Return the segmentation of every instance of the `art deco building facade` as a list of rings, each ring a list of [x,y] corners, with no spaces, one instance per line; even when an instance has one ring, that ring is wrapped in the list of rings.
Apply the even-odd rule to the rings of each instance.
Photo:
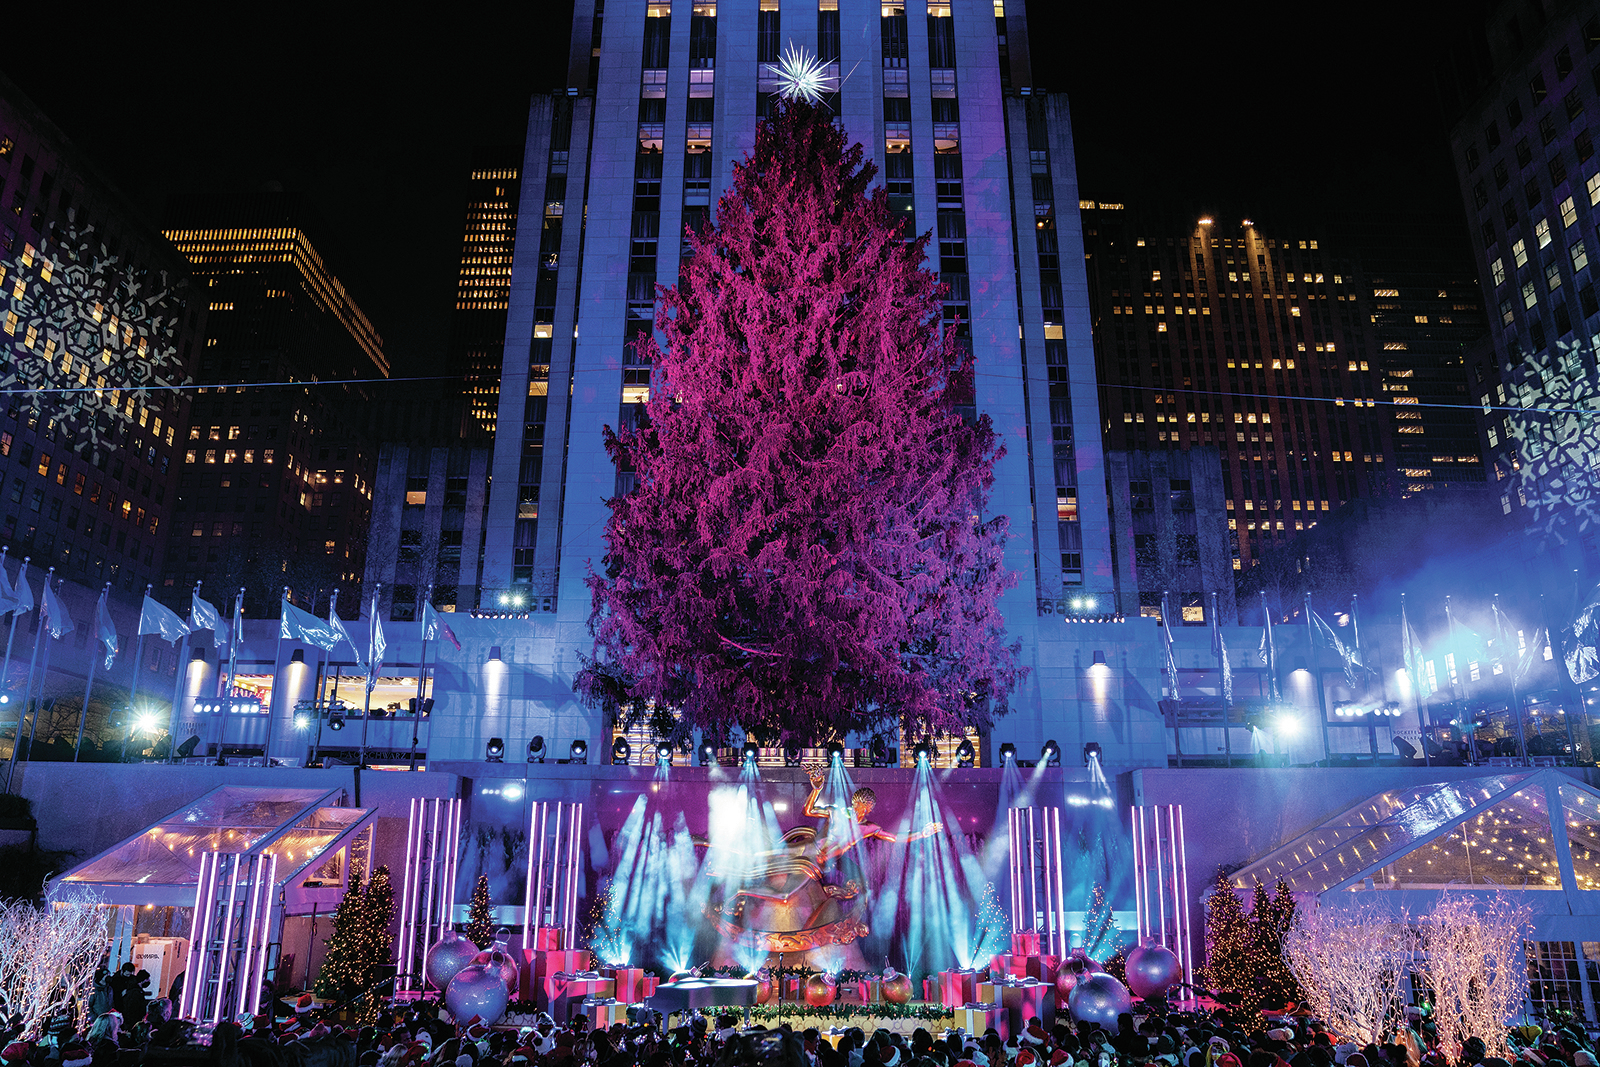
[[[1394,230],[1319,226],[1316,234],[1273,236],[1250,221],[1205,218],[1183,222],[1089,201],[1083,203],[1104,432],[1110,450],[1218,448],[1234,569],[1243,571],[1348,500],[1421,491],[1438,486],[1481,485],[1481,457],[1461,425],[1460,403],[1466,392],[1463,350],[1482,322],[1469,282],[1433,252],[1407,254],[1392,250]],[[1384,264],[1381,272],[1369,270],[1362,257],[1367,248]],[[1190,588],[1187,601],[1210,590]]]
[[[107,580],[123,593],[139,593],[165,571],[167,536],[173,525],[188,401],[182,388],[198,358],[206,316],[205,292],[192,283],[184,258],[109,185],[56,127],[9,82],[0,77],[0,381],[10,395],[0,409],[0,544],[9,545],[12,559],[31,555],[35,567],[57,567],[57,575],[96,589]]]
[[[521,152],[514,148],[475,150],[469,177],[448,359],[452,377],[460,378],[468,421],[462,436],[492,438],[498,412],[499,377],[502,364],[520,195]]]
[[[353,615],[363,574],[376,448],[360,413],[374,393],[366,383],[389,374],[380,336],[313,244],[316,223],[293,199],[279,192],[248,196],[196,198],[169,205],[167,235],[190,262],[209,295],[210,329],[195,375],[200,384],[182,448],[177,514],[180,530],[167,563],[164,582],[182,586],[204,579],[213,590],[246,586],[250,614],[271,613],[283,584],[310,602],[342,587],[345,610]]]
[[[1507,3],[1495,9],[1486,28],[1493,70],[1453,131],[1451,138],[1483,294],[1492,324],[1491,339],[1471,368],[1470,393],[1490,463],[1489,484],[1499,512],[1514,524],[1582,552],[1590,568],[1600,561],[1600,544],[1593,521],[1600,516],[1600,447],[1589,411],[1600,399],[1600,297],[1596,296],[1592,260],[1600,250],[1600,163],[1594,152],[1600,121],[1600,17],[1591,4],[1569,2],[1550,5]]]
[[[605,500],[627,485],[603,449],[603,427],[628,423],[650,387],[651,369],[636,363],[627,342],[652,326],[654,284],[676,278],[684,226],[706,217],[754,143],[756,125],[777,90],[774,63],[790,44],[824,60],[843,84],[829,99],[849,136],[866,145],[894,206],[920,231],[932,231],[928,262],[950,288],[947,309],[976,355],[977,407],[991,416],[1009,451],[998,470],[991,506],[1012,519],[1007,561],[1021,579],[1003,606],[1033,672],[1004,728],[1021,743],[1036,743],[1078,684],[1065,643],[1073,615],[1114,616],[1116,607],[1082,252],[1072,135],[1065,98],[1032,94],[1021,9],[993,3],[867,3],[862,0],[743,0],[721,4],[578,0],[567,93],[533,100],[524,161],[479,605],[531,609],[536,634],[525,653],[544,696],[526,713],[552,736],[598,715],[576,703],[569,687],[578,654],[589,650],[587,569],[604,551]],[[1073,726],[1053,724],[1051,733],[1070,748]]]

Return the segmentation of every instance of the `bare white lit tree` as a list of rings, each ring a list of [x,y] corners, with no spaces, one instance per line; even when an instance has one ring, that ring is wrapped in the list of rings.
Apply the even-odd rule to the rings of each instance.
[[[1384,1041],[1403,1020],[1405,1006],[1400,987],[1411,963],[1416,942],[1407,915],[1374,903],[1335,907],[1321,906],[1301,908],[1283,939],[1284,959],[1303,989],[1309,1008],[1340,1036],[1361,1045]]]
[[[0,1000],[7,1016],[21,1017],[24,1034],[42,1034],[47,1021],[55,1014],[75,1010],[75,1023],[81,1026],[85,1020],[95,969],[107,945],[107,917],[98,896],[88,889],[70,888],[58,894],[41,906],[30,902],[0,903]]]
[[[1417,925],[1422,953],[1416,969],[1432,988],[1435,998],[1434,1020],[1440,1045],[1452,1061],[1460,1058],[1462,1043],[1472,1035],[1484,1040],[1488,1056],[1511,1058],[1506,1041],[1506,1024],[1520,1007],[1527,990],[1527,960],[1524,940],[1531,915],[1530,909],[1502,892],[1486,899],[1446,893]]]

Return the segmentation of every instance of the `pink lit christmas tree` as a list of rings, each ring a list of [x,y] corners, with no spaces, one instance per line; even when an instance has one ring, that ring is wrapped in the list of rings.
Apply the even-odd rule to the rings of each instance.
[[[1008,521],[985,513],[995,463],[1002,451],[987,416],[970,417],[972,359],[942,322],[938,280],[922,267],[927,237],[906,241],[881,189],[869,188],[875,169],[821,110],[796,99],[760,126],[753,155],[737,168],[712,226],[693,234],[677,288],[658,287],[657,327],[665,346],[647,337],[638,348],[653,366],[650,398],[639,428],[607,435],[612,457],[636,474],[636,489],[612,501],[603,571],[592,573],[594,656],[578,679],[580,691],[615,715],[642,715],[645,706],[676,708],[680,730],[697,726],[718,740],[749,728],[768,741],[810,742],[900,724],[911,738],[987,724],[1023,676],[996,602],[1017,580],[1001,563]]]

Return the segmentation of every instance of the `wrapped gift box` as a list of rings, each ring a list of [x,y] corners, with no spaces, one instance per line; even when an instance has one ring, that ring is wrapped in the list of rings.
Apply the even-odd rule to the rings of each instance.
[[[521,999],[536,1002],[548,995],[545,990],[545,979],[557,974],[571,975],[587,971],[591,967],[592,956],[587,950],[525,950],[521,979]],[[548,1011],[548,1002],[540,1002],[540,1007]]]
[[[531,948],[538,951],[563,951],[564,927],[539,927],[534,932]]]
[[[642,981],[644,999],[647,999],[654,995],[660,981],[658,977],[652,974],[646,973]]]
[[[1019,956],[1032,956],[1040,954],[1040,934],[1036,931],[1025,931],[1012,934],[1011,941],[1011,954]]]
[[[785,975],[782,979],[780,1000],[793,1002],[803,1000],[805,978],[793,975]]]
[[[880,1004],[884,1002],[882,992],[882,980],[878,978],[865,978],[856,983],[858,995],[862,1004]]]
[[[937,1000],[943,1007],[958,1008],[967,1004],[979,1002],[977,991],[979,976],[976,970],[955,970],[937,972],[938,990]],[[927,1000],[931,1001],[935,999],[930,990]]]
[[[970,1034],[981,1038],[990,1028],[996,1029],[1004,1040],[1009,1037],[1004,1016],[1004,1010],[997,1004],[971,1003],[955,1009],[955,1026]]]
[[[614,998],[626,1005],[640,1002],[648,995],[644,991],[644,972],[642,968],[608,967],[602,969],[602,974],[614,981]]]
[[[582,1013],[588,1018],[590,1031],[603,1031],[618,1023],[627,1024],[627,1005],[614,998],[597,999],[587,998],[581,1002]]]
[[[998,978],[1011,977],[1022,978],[1028,976],[1028,962],[1031,957],[1007,953],[993,956],[991,963],[991,970],[993,975]]]
[[[1022,1033],[1028,1019],[1038,1018],[1047,1031],[1054,1025],[1055,1011],[1054,986],[1031,978],[992,982],[979,982],[977,1003],[1002,1006],[1008,1030],[1003,1031],[1003,1036]]]
[[[1027,975],[1047,984],[1053,984],[1061,961],[1059,956],[1047,954],[1028,956]]]
[[[558,972],[545,978],[542,987],[547,1005],[546,1009],[558,1023],[565,1024],[580,1007],[585,999],[605,1000],[614,998],[615,982],[592,972],[573,975]]]

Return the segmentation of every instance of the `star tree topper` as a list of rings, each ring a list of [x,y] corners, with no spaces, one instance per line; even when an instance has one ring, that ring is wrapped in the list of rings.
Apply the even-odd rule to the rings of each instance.
[[[827,74],[830,64],[823,63],[818,57],[798,47],[791,41],[774,68],[779,94],[786,99],[802,99],[814,105],[820,103],[825,94],[837,91],[838,87],[837,77]]]

